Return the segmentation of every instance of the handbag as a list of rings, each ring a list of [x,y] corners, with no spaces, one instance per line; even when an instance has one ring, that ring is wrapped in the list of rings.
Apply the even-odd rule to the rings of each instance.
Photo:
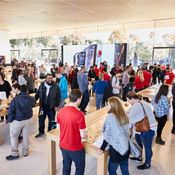
[[[141,105],[144,112],[144,117],[141,121],[137,122],[136,121],[135,127],[137,132],[146,132],[150,130],[150,124],[145,110],[142,103],[140,102],[139,102]]]
[[[130,151],[130,153],[132,156],[138,158],[136,157],[141,157],[142,151],[141,147],[138,145],[135,139],[131,138],[129,141]]]

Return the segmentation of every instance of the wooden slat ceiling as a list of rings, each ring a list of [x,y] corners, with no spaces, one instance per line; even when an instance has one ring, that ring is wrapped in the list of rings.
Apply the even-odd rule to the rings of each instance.
[[[117,23],[127,23],[135,21],[141,21],[175,17],[174,8],[175,10],[175,0],[0,0],[0,29],[6,29],[13,33],[19,33],[38,32],[47,31],[58,30],[62,28],[69,28],[98,25]]]

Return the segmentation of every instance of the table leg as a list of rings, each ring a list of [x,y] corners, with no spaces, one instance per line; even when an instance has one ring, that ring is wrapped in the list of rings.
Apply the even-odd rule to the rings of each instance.
[[[103,152],[105,153],[100,155],[97,157],[97,175],[107,175],[107,166],[108,162],[107,164],[108,160],[108,153],[107,152]]]
[[[56,142],[50,139],[48,141],[48,171],[49,175],[56,175]]]

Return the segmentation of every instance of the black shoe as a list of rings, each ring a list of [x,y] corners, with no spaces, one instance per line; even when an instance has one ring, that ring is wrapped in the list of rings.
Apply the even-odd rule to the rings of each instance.
[[[1,118],[0,121],[0,123],[4,122],[4,118]]]
[[[131,160],[133,160],[141,162],[142,160],[142,158],[140,157],[130,157]]]
[[[26,157],[29,155],[27,154],[22,155],[25,157]]]
[[[151,167],[150,163],[149,165],[148,165],[144,163],[143,165],[137,166],[137,169],[141,170],[150,169]]]
[[[39,134],[35,135],[35,138],[38,138],[44,135],[44,133],[37,133]]]
[[[10,160],[8,161],[12,160],[16,160],[20,157],[18,156],[16,156],[10,155],[6,157],[6,160]]]
[[[23,136],[19,136],[18,138],[18,142],[21,143],[23,139]]]
[[[156,144],[165,145],[165,141],[164,141],[159,137],[157,137],[156,140]]]
[[[172,129],[171,132],[173,134],[175,134],[175,130]]]

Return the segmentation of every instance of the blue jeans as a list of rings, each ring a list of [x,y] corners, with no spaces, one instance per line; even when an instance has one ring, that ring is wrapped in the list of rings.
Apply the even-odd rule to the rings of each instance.
[[[85,152],[84,150],[76,151],[70,151],[63,149],[61,149],[63,158],[63,171],[62,175],[69,175],[71,174],[71,170],[72,160],[75,164],[76,170],[75,175],[84,175],[85,165]]]
[[[122,175],[129,175],[128,160],[128,159],[125,160],[117,163],[113,163],[110,159],[109,157],[108,169],[109,175],[117,175],[116,171],[117,171],[118,166],[120,166],[121,171]]]
[[[104,106],[102,103],[103,99],[103,94],[96,94],[96,108],[97,110]]]
[[[44,108],[40,108],[39,112],[43,111],[41,112],[43,113],[39,115],[39,131],[40,133],[44,133],[45,127],[45,121],[47,115],[48,117],[48,121],[49,119],[48,126],[48,131],[52,130],[53,129],[55,124],[54,125],[55,121],[55,110],[53,109],[49,109],[45,107]]]
[[[144,145],[145,151],[145,162],[148,166],[149,165],[151,164],[152,154],[153,156],[152,147],[153,140],[155,133],[155,131],[151,130],[147,131],[149,132],[143,132],[139,134],[135,134],[135,138],[140,147],[143,148]]]

